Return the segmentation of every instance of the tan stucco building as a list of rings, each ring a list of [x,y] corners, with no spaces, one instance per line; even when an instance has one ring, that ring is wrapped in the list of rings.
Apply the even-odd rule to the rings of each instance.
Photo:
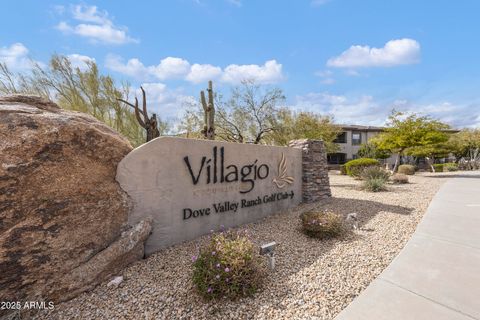
[[[334,142],[338,144],[339,148],[337,152],[335,153],[328,154],[328,164],[342,164],[350,160],[358,158],[357,155],[361,145],[369,141],[369,139],[382,132],[385,129],[382,127],[355,125],[340,125],[343,131]],[[387,163],[394,163],[395,160],[393,156],[385,160]]]

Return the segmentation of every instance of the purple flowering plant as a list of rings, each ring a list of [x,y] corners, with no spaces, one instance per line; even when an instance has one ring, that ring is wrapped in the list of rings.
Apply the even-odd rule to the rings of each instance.
[[[322,211],[311,211],[302,214],[301,216],[302,228],[303,232],[309,236],[316,238],[324,239],[337,237],[342,235],[346,230],[343,217],[341,215],[328,211],[320,212]]]
[[[207,244],[200,248],[197,256],[193,263],[193,281],[198,293],[207,299],[215,299],[226,298],[233,299],[245,296],[250,296],[260,289],[264,278],[265,270],[265,263],[259,255],[257,248],[251,240],[246,236],[244,232],[226,231],[211,234]]]

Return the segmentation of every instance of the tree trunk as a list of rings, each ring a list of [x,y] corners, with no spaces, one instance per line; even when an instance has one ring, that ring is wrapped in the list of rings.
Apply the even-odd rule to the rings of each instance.
[[[211,128],[207,130],[206,137],[209,140],[215,140],[215,133],[212,127],[209,127]]]
[[[397,155],[394,166],[393,171],[394,173],[397,172],[398,167],[400,158],[400,153],[401,155],[400,151]]]
[[[434,171],[435,173],[435,167],[433,165],[434,161],[430,161],[432,160],[428,157],[425,157],[425,158],[427,161],[427,163],[430,167],[433,173]]]

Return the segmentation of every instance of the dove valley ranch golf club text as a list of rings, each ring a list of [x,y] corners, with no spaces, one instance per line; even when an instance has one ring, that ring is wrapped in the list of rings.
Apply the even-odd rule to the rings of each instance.
[[[204,156],[198,159],[192,158],[186,155],[183,159],[193,185],[201,183],[210,184],[219,184],[237,182],[243,183],[240,193],[244,194],[248,193],[254,189],[256,180],[265,180],[270,174],[270,168],[266,163],[261,163],[256,159],[250,163],[243,166],[229,163],[225,164],[225,148],[215,146],[212,150],[211,156]],[[262,196],[241,199],[238,201],[226,201],[214,203],[208,208],[183,208],[183,220],[210,215],[212,213],[226,213],[230,212],[234,213],[243,208],[247,208],[288,199],[293,199],[294,195],[292,190],[287,192],[276,192]]]
[[[263,196],[263,197],[258,196],[258,197],[250,199],[242,199],[238,202],[233,201],[229,201],[214,203],[212,207],[199,209],[185,208],[183,210],[183,219],[186,220],[192,218],[196,218],[210,215],[212,212],[217,213],[237,212],[238,209],[251,207],[272,202],[293,199],[294,195],[293,190],[288,192],[278,192]]]

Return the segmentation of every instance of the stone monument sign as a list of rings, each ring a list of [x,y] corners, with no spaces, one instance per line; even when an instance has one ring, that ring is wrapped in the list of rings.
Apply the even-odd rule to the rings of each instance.
[[[167,137],[160,137],[149,142],[132,151],[119,163],[117,171],[117,181],[133,200],[134,206],[129,218],[131,225],[150,216],[153,220],[153,231],[146,243],[145,252],[149,254],[170,245],[193,239],[223,226],[233,227],[248,223],[297,205],[302,201],[302,150],[288,147],[278,147]]]

